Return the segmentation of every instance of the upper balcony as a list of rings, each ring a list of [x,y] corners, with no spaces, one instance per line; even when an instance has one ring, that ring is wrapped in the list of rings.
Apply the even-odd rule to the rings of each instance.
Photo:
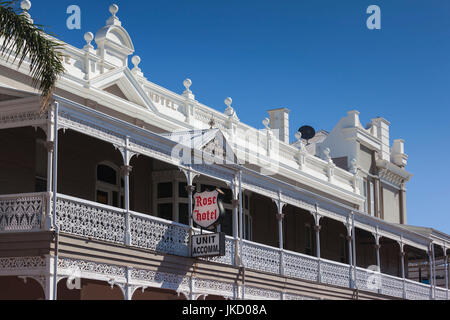
[[[443,288],[430,286],[411,280],[391,276],[370,270],[295,252],[279,249],[254,242],[226,237],[226,255],[222,257],[205,259],[213,263],[242,267],[237,261],[239,256],[244,267],[251,270],[340,287],[355,288],[361,291],[372,292],[391,297],[398,298],[427,300],[433,297],[437,299],[448,299],[448,291]],[[184,225],[150,216],[104,205],[64,195],[58,194],[56,198],[56,225],[61,233],[105,242],[118,244],[164,254],[186,257],[190,257],[190,235],[200,231]],[[52,194],[44,193],[28,194],[0,196],[0,233],[36,232],[47,230],[48,217],[46,207]],[[126,239],[127,225],[130,226],[131,238]]]

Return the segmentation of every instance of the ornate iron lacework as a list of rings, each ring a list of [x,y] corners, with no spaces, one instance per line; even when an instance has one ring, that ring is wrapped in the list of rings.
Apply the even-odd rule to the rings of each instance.
[[[216,257],[204,259],[211,262],[212,262],[224,264],[229,265],[233,265],[234,263],[235,249],[235,241],[232,239],[227,238],[225,242],[225,256]]]
[[[380,283],[375,283],[377,282],[381,282],[381,276],[381,275],[372,271],[367,270],[359,268],[357,268],[356,271],[356,284],[358,289],[361,290],[371,292],[377,292],[378,290],[378,286],[382,284]],[[376,281],[376,279],[379,279],[380,281]]]
[[[0,270],[13,270],[34,269],[41,269],[46,267],[46,260],[41,257],[13,257],[11,258],[0,258]]]
[[[59,111],[59,125],[62,129],[66,127],[85,134],[100,138],[100,139],[118,144],[124,144],[125,136],[114,131],[95,124],[94,123],[77,118],[76,116],[68,111]]]
[[[409,300],[429,300],[430,298],[430,288],[429,286],[414,282],[406,280],[406,298]],[[444,295],[446,294],[444,290]]]
[[[212,280],[208,280],[193,278],[193,291],[196,292],[227,297],[234,297],[235,292],[235,288],[234,284],[220,281]]]
[[[109,208],[107,209],[99,206],[87,204],[58,196],[57,201],[57,213],[56,220],[61,232],[85,237],[98,240],[124,244],[125,240],[125,233],[126,219],[125,214],[122,210]]]
[[[245,299],[264,300],[281,300],[281,292],[252,287],[246,286],[245,289]]]
[[[384,295],[396,297],[401,298],[403,297],[403,281],[400,279],[395,278],[387,276],[388,275],[382,275],[381,284],[381,293]]]
[[[299,295],[289,294],[283,294],[283,300],[295,300],[297,301],[302,300],[306,301],[307,300],[311,301],[315,300],[319,300],[320,299],[309,297]]]
[[[140,153],[153,156],[154,157],[158,157],[162,159],[168,160],[169,162],[173,162],[173,160],[171,154],[171,150],[169,150],[160,145],[159,146],[151,145],[147,143],[134,139],[130,139],[130,149],[131,149]]]
[[[316,282],[317,281],[318,271],[318,262],[316,258],[305,256],[298,254],[290,253],[286,252],[283,254],[284,268],[284,272],[285,276],[300,279]]]
[[[28,112],[9,114],[4,114],[0,116],[0,124],[7,124],[24,122],[37,121],[43,121],[48,119],[48,113],[46,113],[41,116],[39,112],[30,111]]]
[[[437,287],[436,288],[436,299],[439,300],[447,300],[447,294],[446,289],[441,288]]]
[[[44,196],[34,196],[26,197],[12,199],[4,198],[0,198],[0,231],[26,231],[39,230],[41,227],[42,218],[44,210]]]
[[[146,270],[131,269],[131,281],[137,281],[142,282],[142,285],[149,284],[156,285],[161,288],[168,289],[176,291],[189,289],[190,283],[190,278],[185,276],[174,274],[162,272],[158,272]]]
[[[350,266],[343,265],[329,261],[325,261],[321,260],[320,266],[321,280],[322,283],[332,285],[349,288],[350,279]]]
[[[108,264],[98,263],[81,260],[77,260],[65,258],[59,258],[58,261],[58,268],[62,271],[71,272],[74,270],[79,270],[82,276],[85,274],[100,275],[114,278],[118,277],[122,278],[126,278],[127,270],[126,272],[126,267],[117,266]]]
[[[280,274],[280,251],[274,248],[267,247],[259,245],[255,243],[244,242],[242,251],[242,259],[245,266],[250,269],[271,273]]]
[[[187,257],[189,254],[189,228],[180,226],[178,225],[164,222],[148,217],[138,216],[132,213],[130,219],[131,220],[130,227],[131,230],[132,246],[134,246],[151,250],[158,252],[177,255]]]

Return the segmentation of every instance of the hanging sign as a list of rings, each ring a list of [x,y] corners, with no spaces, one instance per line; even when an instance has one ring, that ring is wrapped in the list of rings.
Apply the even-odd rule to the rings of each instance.
[[[208,257],[225,256],[225,233],[217,233],[215,234],[208,234],[196,235],[192,236],[192,257],[195,258],[204,257]]]
[[[202,228],[207,229],[217,224],[219,220],[221,215],[221,211],[218,198],[219,194],[216,190],[212,192],[208,192],[198,193],[194,196],[194,202],[195,206],[193,212],[193,220],[196,224]]]

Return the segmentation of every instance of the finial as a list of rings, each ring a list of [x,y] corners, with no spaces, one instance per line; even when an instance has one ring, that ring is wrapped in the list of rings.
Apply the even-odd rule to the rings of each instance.
[[[23,0],[21,3],[21,9],[24,11],[29,11],[31,7],[31,2],[28,0]]]
[[[229,97],[225,99],[225,105],[229,108],[231,108],[232,103],[232,101],[233,103],[232,98]]]
[[[29,21],[33,23],[33,19],[32,21],[31,16],[28,12],[30,10],[31,6],[31,2],[28,0],[23,0],[20,5],[20,6],[23,11],[23,13],[22,14],[27,17]]]
[[[107,20],[107,25],[116,25],[121,26],[121,22],[117,16],[116,15],[119,10],[119,9],[118,5],[114,4],[112,4],[109,8],[109,12],[110,12],[112,16]]]
[[[114,4],[112,4],[109,8],[109,10],[113,17],[116,17],[116,15],[119,10],[119,9],[118,5]]]
[[[94,48],[92,44],[91,43],[94,38],[94,36],[92,32],[86,32],[84,35],[84,39],[86,42],[86,46],[85,44],[84,49],[92,49]]]
[[[193,83],[192,82],[190,79],[185,79],[187,80],[184,80],[183,84],[185,88],[185,90],[183,94],[184,97],[188,99],[193,100],[195,99],[195,97],[190,89]]]
[[[138,70],[139,71],[140,71],[139,64],[141,63],[141,59],[140,57],[136,55],[137,56],[133,56],[132,60],[133,66],[134,64],[134,69]]]
[[[331,149],[329,148],[325,148],[327,149],[323,150],[323,152],[325,156],[325,160],[330,163],[332,163],[333,162],[331,156]]]
[[[226,98],[224,102],[227,107],[224,114],[230,118],[234,118],[234,119],[239,121],[239,120],[235,111],[233,107],[232,109],[232,98],[228,97],[229,98]]]
[[[301,132],[297,132],[295,135],[295,137],[298,143],[299,142],[300,142],[302,138],[302,133]]]
[[[270,128],[270,120],[267,118],[266,117],[263,121],[263,124],[268,131]]]
[[[189,79],[185,79],[187,80],[184,80],[183,84],[186,90],[186,92],[191,92],[190,88],[192,85],[192,81]]]
[[[139,65],[141,62],[141,58],[139,56],[135,55],[136,56],[133,56],[131,60],[134,66],[135,67],[131,70],[133,74],[143,77],[143,75],[142,71],[139,67]]]

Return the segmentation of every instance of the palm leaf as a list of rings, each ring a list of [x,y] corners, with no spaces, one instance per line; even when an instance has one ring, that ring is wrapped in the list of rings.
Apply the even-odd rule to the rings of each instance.
[[[42,100],[41,113],[47,110],[55,88],[56,82],[61,74],[65,72],[62,62],[61,44],[47,36],[42,26],[33,24],[26,16],[17,11],[14,6],[18,0],[13,1],[0,1],[0,37],[4,38],[0,46],[0,54],[6,57],[8,61],[14,62],[18,60],[18,64],[19,68],[26,59],[30,64],[30,74],[32,78],[32,85],[41,92]]]

